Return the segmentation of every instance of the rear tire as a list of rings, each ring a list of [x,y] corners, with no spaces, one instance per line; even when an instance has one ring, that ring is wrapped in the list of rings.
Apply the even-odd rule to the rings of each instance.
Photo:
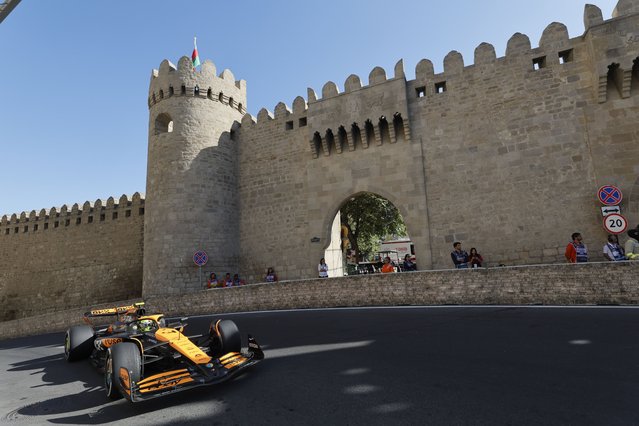
[[[90,356],[93,350],[94,334],[92,327],[85,325],[74,326],[67,330],[65,335],[64,350],[65,359],[69,362],[71,362],[87,358]]]
[[[211,349],[213,357],[218,357],[230,352],[241,352],[241,336],[237,326],[232,320],[221,320],[219,321],[213,321],[210,328],[211,342]]]
[[[122,342],[109,348],[105,365],[105,388],[107,396],[111,399],[117,399],[122,396],[131,401],[130,388],[134,382],[136,383],[140,380],[141,374],[141,355],[139,349],[134,343],[128,342]],[[121,369],[126,370],[126,376],[129,382],[128,389],[123,385],[121,377]]]

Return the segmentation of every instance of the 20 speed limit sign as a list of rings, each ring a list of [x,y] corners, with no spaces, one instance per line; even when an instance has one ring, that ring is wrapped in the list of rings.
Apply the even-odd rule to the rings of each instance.
[[[627,221],[623,215],[617,214],[610,214],[604,218],[603,225],[606,230],[612,234],[618,234],[622,233],[626,230],[627,226]]]

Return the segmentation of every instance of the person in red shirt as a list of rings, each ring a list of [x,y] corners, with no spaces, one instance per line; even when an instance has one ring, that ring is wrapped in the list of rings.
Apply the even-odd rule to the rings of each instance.
[[[385,257],[384,260],[383,265],[381,268],[381,272],[384,273],[388,273],[395,272],[395,270],[393,266],[389,257]]]
[[[572,234],[572,242],[567,245],[565,252],[565,257],[569,263],[582,263],[588,261],[588,253],[587,248],[583,241],[581,234],[576,232]]]

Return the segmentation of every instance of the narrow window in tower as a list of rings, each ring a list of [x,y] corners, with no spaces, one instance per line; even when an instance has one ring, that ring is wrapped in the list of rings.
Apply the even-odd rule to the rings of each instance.
[[[81,223],[81,219],[79,216],[76,220],[76,225],[82,224]]]
[[[229,97],[228,104],[231,107],[233,107],[234,101],[232,97]]]
[[[55,221],[54,224],[54,228],[60,227],[59,226],[59,221]]]
[[[239,112],[243,113],[243,107],[242,103],[238,103],[238,104],[237,108]]]
[[[100,217],[100,221],[105,221],[105,214],[101,214]]]
[[[169,97],[173,96],[174,94],[174,90],[173,86],[170,86],[169,89]]]
[[[44,226],[44,230],[47,230],[49,226],[49,223],[45,223]]]
[[[146,210],[142,207],[140,208],[139,209],[139,214],[140,216],[144,215],[145,211]]]
[[[130,217],[131,215],[131,210],[126,210],[125,213],[125,217]]]
[[[212,99],[212,89],[209,87],[207,91],[207,97],[208,99]]]
[[[427,87],[424,86],[416,88],[417,97],[420,98],[425,97],[426,89],[426,88]]]
[[[539,70],[546,67],[546,56],[540,56],[542,57],[534,58],[532,61],[534,70]]]
[[[573,61],[573,49],[569,49],[569,50],[562,51],[558,53],[560,64],[564,64]]]
[[[159,95],[160,99],[162,100],[164,97],[164,91],[162,90],[160,90]]]
[[[7,227],[5,230],[5,235],[9,235],[10,231],[9,227],[8,229]]]
[[[118,212],[113,212],[112,217],[113,221],[114,220],[118,218]]]
[[[155,134],[158,135],[164,133],[169,133],[173,131],[173,122],[170,116],[166,113],[162,113],[158,115],[155,121]]]
[[[223,92],[220,92],[218,96],[218,100],[221,104],[223,102],[224,96]]]
[[[33,230],[34,232],[38,230],[38,224],[35,224]]]
[[[446,83],[444,80],[443,82],[435,83],[435,93],[442,93],[446,92]]]
[[[183,85],[181,87],[181,95],[186,95],[186,87],[187,86]]]
[[[288,130],[292,130],[294,127],[294,122],[292,121],[287,121],[285,124],[285,129]]]
[[[305,127],[307,124],[307,117],[303,117],[299,119],[299,127]]]
[[[633,66],[631,72],[631,94],[637,93],[635,92],[639,89],[639,57],[637,57],[633,62]]]
[[[200,92],[199,86],[197,84],[194,88],[193,93],[194,96],[198,97]]]
[[[66,219],[65,222],[65,226],[69,226],[70,224],[70,219]]]
[[[24,232],[23,230],[24,233],[28,232],[28,225],[27,225],[25,226],[24,227]]]
[[[89,216],[88,219],[88,223],[92,223],[93,221],[93,216]]]
[[[15,227],[14,229],[14,233],[18,233],[19,231],[19,227]]]

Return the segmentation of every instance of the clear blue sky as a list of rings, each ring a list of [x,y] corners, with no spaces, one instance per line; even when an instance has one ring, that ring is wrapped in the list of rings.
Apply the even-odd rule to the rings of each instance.
[[[543,29],[554,20],[566,24],[571,38],[583,34],[583,11],[586,0],[441,0],[372,0],[299,2],[290,0],[256,1],[80,0],[23,0],[0,26],[0,79],[2,86],[0,106],[0,215],[68,205],[145,191],[148,113],[146,101],[150,74],[165,58],[176,64],[181,56],[191,54],[193,36],[197,36],[201,60],[211,59],[220,71],[229,67],[237,78],[248,81],[248,111],[255,116],[263,106],[271,111],[280,100],[291,106],[296,95],[306,97],[307,86],[320,93],[325,82],[334,81],[340,89],[351,72],[359,75],[365,85],[371,68],[382,66],[391,76],[396,62],[403,57],[407,79],[413,79],[415,65],[424,57],[434,62],[436,72],[442,72],[444,56],[453,49],[462,53],[466,65],[472,64],[474,48],[482,42],[494,44],[498,58],[504,55],[507,41],[516,31],[526,34],[536,48]],[[617,0],[588,0],[601,8],[605,19],[609,19]]]

